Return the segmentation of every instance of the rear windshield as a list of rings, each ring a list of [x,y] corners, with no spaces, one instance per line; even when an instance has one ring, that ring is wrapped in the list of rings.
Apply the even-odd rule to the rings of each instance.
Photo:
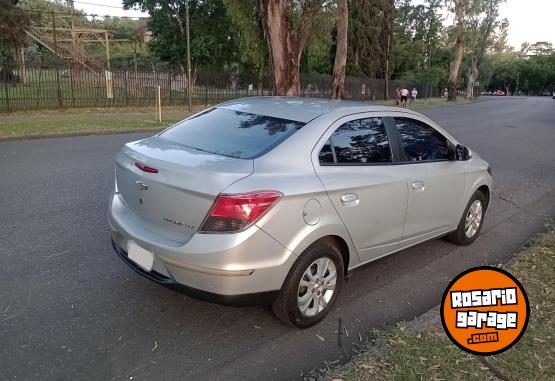
[[[262,155],[274,148],[298,130],[303,127],[305,123],[283,119],[220,108],[215,108],[182,122],[160,134],[159,137],[194,149],[206,152],[243,159],[252,159]]]

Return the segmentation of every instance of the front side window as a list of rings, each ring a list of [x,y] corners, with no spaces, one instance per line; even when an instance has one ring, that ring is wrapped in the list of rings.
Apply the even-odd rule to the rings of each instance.
[[[449,160],[449,147],[447,139],[441,134],[433,128],[425,123],[411,118],[394,118],[395,123],[400,136],[401,142],[405,153],[406,161],[413,162],[426,161]]]
[[[320,153],[320,163],[325,165],[330,163],[341,164],[365,164],[388,163],[392,161],[390,144],[382,118],[365,118],[347,122],[339,127],[332,135],[330,139],[323,147]]]

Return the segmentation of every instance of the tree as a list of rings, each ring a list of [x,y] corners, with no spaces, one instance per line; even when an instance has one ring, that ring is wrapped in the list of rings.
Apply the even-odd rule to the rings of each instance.
[[[474,96],[474,92],[475,84],[478,78],[481,64],[486,51],[494,44],[495,40],[494,30],[499,26],[498,18],[499,12],[499,5],[506,0],[474,0],[470,11],[472,12],[468,20],[467,46],[470,51],[470,63],[467,69],[467,84],[466,97],[471,98]]]
[[[25,80],[24,60],[23,49],[26,35],[24,30],[31,24],[31,16],[21,8],[16,6],[18,2],[17,0],[0,0],[0,57],[2,62],[2,66],[0,74],[0,80],[5,81],[12,81],[15,79],[12,73],[13,58],[15,57],[22,69],[22,79]]]
[[[448,101],[456,101],[457,93],[457,84],[460,67],[464,52],[464,24],[466,0],[453,0],[456,25],[455,26],[455,56],[450,66],[448,81]]]
[[[393,35],[394,33],[393,22],[395,18],[395,8],[392,0],[351,0],[349,8],[349,19],[348,54],[347,71],[354,75],[363,75],[372,78],[382,78],[386,76],[386,72],[385,67],[390,60],[391,50],[391,46],[394,40]]]
[[[331,89],[331,98],[337,99],[343,97],[347,54],[348,19],[348,0],[338,0],[336,50]]]
[[[337,18],[337,12],[336,1],[330,1],[325,3],[320,12],[316,15],[309,35],[305,44],[301,59],[301,67],[300,69],[302,73],[310,73],[327,74],[332,73],[335,59],[337,30],[336,20]]]
[[[237,35],[234,30],[229,16],[222,0],[174,0],[170,1],[156,0],[123,0],[123,4],[127,9],[136,6],[150,14],[148,27],[152,34],[152,39],[149,44],[149,51],[159,60],[184,69],[186,62],[187,52],[186,43],[186,3],[189,1],[191,41],[191,58],[193,66],[209,66],[222,67],[238,61]]]
[[[397,16],[395,22],[395,40],[393,49],[394,75],[397,78],[412,80],[431,65],[434,54],[434,50],[443,48],[440,43],[440,36],[443,29],[442,25],[443,19],[441,12],[441,6],[444,0],[426,0],[423,4],[413,5],[410,0],[403,0],[398,3],[397,10]]]
[[[544,41],[539,41],[529,46],[531,47],[530,48],[530,53],[533,55],[549,55],[553,53],[554,52],[552,43]]]
[[[240,55],[239,55],[241,63],[248,68],[252,68],[257,72],[258,82],[257,90],[258,95],[262,95],[262,80],[268,66],[268,52],[261,21],[260,14],[260,5],[258,1],[246,0],[224,0],[228,14],[236,27],[238,35],[238,44]]]
[[[274,95],[298,96],[300,92],[300,62],[303,49],[315,18],[322,6],[323,0],[307,0],[291,2],[284,0],[260,0],[260,7],[262,23],[269,51],[271,69],[274,87]]]
[[[132,59],[135,76],[138,70],[139,62],[139,54],[144,53],[145,41],[147,30],[145,21],[141,20],[134,20],[116,17],[108,17],[101,21],[97,21],[96,24],[100,27],[110,30],[112,34],[115,38],[129,40],[121,44],[111,46],[112,56],[112,61],[117,61],[118,55],[120,60],[127,63],[130,58]]]

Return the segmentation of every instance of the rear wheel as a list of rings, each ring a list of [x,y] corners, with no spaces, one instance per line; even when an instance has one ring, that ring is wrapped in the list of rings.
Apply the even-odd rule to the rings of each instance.
[[[340,251],[333,241],[322,240],[311,245],[298,259],[290,271],[278,296],[273,304],[272,308],[276,316],[285,323],[289,325],[304,328],[314,325],[323,319],[333,306],[344,283],[344,265]]]
[[[478,191],[473,195],[468,204],[459,223],[458,228],[447,237],[451,242],[460,245],[468,245],[475,241],[481,230],[483,224],[484,216],[487,206],[487,200],[485,196],[482,192]]]

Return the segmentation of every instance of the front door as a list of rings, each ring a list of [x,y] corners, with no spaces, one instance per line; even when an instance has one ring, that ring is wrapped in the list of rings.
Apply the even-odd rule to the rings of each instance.
[[[361,260],[366,261],[391,252],[402,237],[407,205],[407,181],[404,173],[393,164],[390,142],[383,119],[374,116],[370,112],[367,117],[353,116],[343,118],[336,122],[323,137],[317,149],[319,154],[314,164],[316,171],[324,186],[330,199],[350,234]]]
[[[464,162],[450,160],[451,156],[448,139],[439,132],[423,121],[406,117],[397,117],[393,120],[398,132],[401,144],[400,161],[398,166],[407,179],[408,197],[408,206],[403,236],[405,240],[418,237],[423,238],[440,234],[455,229],[460,217],[458,214],[463,200],[465,183],[464,172]]]

